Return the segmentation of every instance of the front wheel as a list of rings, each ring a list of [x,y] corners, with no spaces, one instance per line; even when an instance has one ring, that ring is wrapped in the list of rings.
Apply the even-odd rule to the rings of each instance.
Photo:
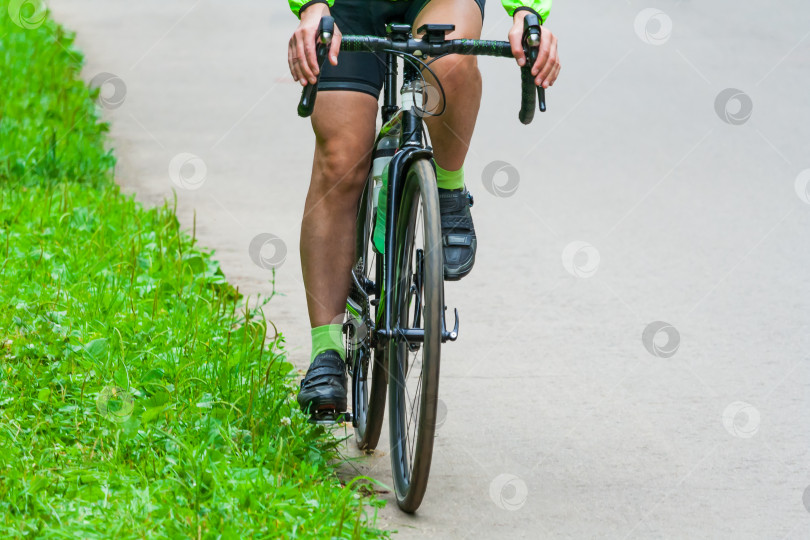
[[[396,226],[395,283],[393,294],[394,336],[389,342],[389,413],[392,468],[398,506],[406,512],[413,512],[419,507],[426,489],[432,456],[436,422],[442,324],[444,305],[442,241],[438,195],[434,170],[428,160],[419,160],[408,169]],[[424,333],[424,339],[407,339],[408,330]]]

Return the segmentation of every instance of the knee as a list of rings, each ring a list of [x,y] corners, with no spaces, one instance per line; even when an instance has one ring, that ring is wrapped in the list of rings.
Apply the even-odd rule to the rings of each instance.
[[[481,86],[481,75],[478,68],[477,59],[473,56],[451,55],[441,60],[440,68],[437,65],[436,73],[440,81],[446,92],[455,91],[464,87],[477,86]]]
[[[370,148],[360,144],[337,137],[318,141],[316,148],[313,179],[311,188],[317,192],[325,199],[342,205],[348,202],[356,202],[360,191],[365,183],[370,165]]]

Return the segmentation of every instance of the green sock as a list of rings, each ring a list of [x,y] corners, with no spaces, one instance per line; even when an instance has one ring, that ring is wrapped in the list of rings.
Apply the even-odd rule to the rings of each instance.
[[[447,171],[436,164],[437,182],[438,188],[445,189],[462,189],[464,186],[464,176],[463,167],[456,171]]]
[[[343,340],[342,324],[330,324],[317,327],[311,329],[312,343],[312,349],[311,362],[319,354],[328,350],[333,350],[337,351],[341,358],[345,360],[345,354]]]

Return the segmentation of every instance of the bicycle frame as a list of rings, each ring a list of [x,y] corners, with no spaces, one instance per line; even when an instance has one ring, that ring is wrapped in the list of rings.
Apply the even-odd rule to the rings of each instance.
[[[381,111],[384,124],[377,139],[392,130],[400,129],[400,140],[398,149],[389,163],[388,176],[386,228],[382,278],[384,283],[375,282],[375,297],[384,301],[382,319],[374,322],[370,330],[372,343],[386,345],[390,339],[404,339],[413,343],[424,342],[424,330],[393,328],[394,314],[390,296],[395,290],[395,276],[393,270],[396,263],[396,245],[395,232],[407,171],[413,162],[420,159],[433,159],[432,148],[424,144],[424,125],[421,117],[413,106],[406,109],[397,107],[397,96],[396,92],[398,79],[396,56],[387,52],[384,85],[384,100]],[[408,88],[422,96],[422,90],[418,85],[419,73],[415,67],[406,62],[403,77],[403,88]],[[442,342],[455,341],[458,335],[458,313],[456,309],[454,330],[447,333],[444,319],[442,323]],[[363,204],[362,213],[368,208]]]

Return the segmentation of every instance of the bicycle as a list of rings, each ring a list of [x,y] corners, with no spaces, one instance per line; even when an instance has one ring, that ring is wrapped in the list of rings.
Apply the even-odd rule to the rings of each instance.
[[[455,25],[425,24],[416,31],[423,39],[413,39],[410,24],[387,24],[387,37],[367,36],[342,36],[341,52],[385,52],[386,65],[381,113],[383,125],[375,142],[372,163],[388,162],[385,241],[381,262],[372,241],[372,230],[376,217],[377,189],[374,164],[358,204],[356,255],[344,326],[347,365],[352,379],[352,412],[332,411],[315,415],[310,421],[327,425],[340,421],[352,422],[358,447],[364,450],[375,449],[379,440],[388,390],[392,470],[398,506],[407,513],[415,512],[424,497],[431,463],[436,422],[441,344],[458,338],[459,320],[457,308],[453,330],[446,330],[441,227],[435,171],[432,162],[432,149],[426,144],[422,117],[430,113],[423,108],[425,80],[421,69],[431,72],[443,96],[441,84],[428,64],[447,54],[483,55],[512,58],[510,44],[502,41],[456,39],[446,40],[445,36]],[[540,110],[546,111],[544,89],[535,86],[530,70],[538,54],[541,30],[537,17],[531,14],[524,19],[523,47],[528,60],[521,70],[522,90],[519,120],[526,125],[532,121],[536,104],[535,87]],[[321,21],[317,38],[317,62],[323,66],[334,29],[334,19],[325,16]],[[297,113],[304,118],[312,114],[317,93],[317,84],[304,87]],[[396,90],[398,74],[397,56],[403,57],[402,107],[397,107]]]

